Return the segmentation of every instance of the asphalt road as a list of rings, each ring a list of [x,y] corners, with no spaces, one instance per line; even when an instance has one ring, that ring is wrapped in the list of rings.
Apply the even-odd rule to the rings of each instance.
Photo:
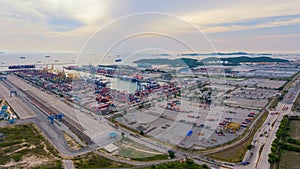
[[[271,152],[271,146],[273,142],[276,137],[276,132],[284,115],[289,114],[294,114],[291,110],[292,105],[293,103],[296,99],[300,91],[300,84],[298,80],[296,84],[296,85],[292,87],[288,90],[288,92],[283,99],[278,105],[274,111],[268,111],[270,112],[266,120],[258,132],[255,134],[253,143],[254,147],[246,153],[245,157],[244,157],[243,161],[247,161],[251,163],[250,164],[246,166],[238,166],[235,168],[251,169],[255,169],[253,168],[259,169],[263,168],[267,169],[270,168],[270,164],[268,161],[268,156]],[[289,108],[286,110],[282,109],[285,107]],[[270,113],[274,113],[273,115]]]

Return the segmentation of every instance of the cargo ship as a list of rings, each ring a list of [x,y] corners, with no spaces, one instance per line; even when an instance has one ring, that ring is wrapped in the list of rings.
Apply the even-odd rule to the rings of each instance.
[[[35,68],[35,65],[12,65],[14,66],[10,66],[7,68],[12,69],[30,69]]]

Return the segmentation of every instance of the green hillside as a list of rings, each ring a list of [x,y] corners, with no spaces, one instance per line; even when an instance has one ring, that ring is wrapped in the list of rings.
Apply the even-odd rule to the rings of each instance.
[[[200,61],[197,59],[186,58],[174,59],[143,59],[135,61],[134,63],[145,63],[155,65],[162,65],[166,64],[177,67],[186,66],[191,67],[195,67],[203,65],[208,65],[219,64],[222,62],[223,65],[238,65],[242,63],[249,62],[259,63],[260,62],[289,62],[288,60],[275,58],[267,57],[254,57],[243,56],[239,57],[222,58],[212,57],[203,59]]]

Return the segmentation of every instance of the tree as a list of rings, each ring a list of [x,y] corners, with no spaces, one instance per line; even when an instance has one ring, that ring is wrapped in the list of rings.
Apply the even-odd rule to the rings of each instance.
[[[140,135],[144,135],[144,131],[142,131],[144,130],[140,131]]]
[[[209,168],[208,165],[204,164],[201,166],[205,169],[208,169]]]
[[[247,149],[250,150],[253,146],[251,144],[247,146]]]
[[[168,152],[169,154],[169,156],[172,160],[175,156],[175,152],[171,150],[169,150]]]

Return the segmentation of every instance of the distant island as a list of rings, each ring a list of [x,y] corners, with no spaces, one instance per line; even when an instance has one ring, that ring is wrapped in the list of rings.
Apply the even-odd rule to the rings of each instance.
[[[236,66],[241,64],[242,63],[252,63],[273,62],[289,62],[288,60],[275,58],[267,57],[266,56],[256,57],[240,56],[240,57],[220,58],[215,57],[207,58],[201,60],[189,58],[169,59],[160,59],[162,58],[154,59],[141,59],[133,62],[139,64],[163,65],[168,65],[178,67],[186,66],[190,67],[194,67],[206,65],[211,65],[218,64]]]

